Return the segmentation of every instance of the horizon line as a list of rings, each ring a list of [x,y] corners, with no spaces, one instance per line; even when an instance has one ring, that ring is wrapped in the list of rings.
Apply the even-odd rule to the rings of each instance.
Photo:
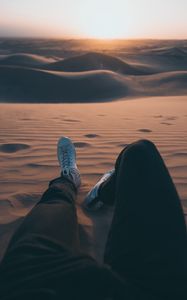
[[[3,36],[0,35],[0,39],[41,39],[45,40],[49,39],[54,40],[86,40],[105,41],[130,41],[149,40],[156,40],[160,41],[161,40],[176,41],[174,40],[181,41],[187,40],[187,37],[181,38],[164,38],[144,37],[146,38],[142,37],[136,38],[135,37],[129,38],[104,38],[86,37],[71,37],[73,36],[66,37],[68,36],[60,37],[54,37],[48,36],[50,37],[36,36]]]

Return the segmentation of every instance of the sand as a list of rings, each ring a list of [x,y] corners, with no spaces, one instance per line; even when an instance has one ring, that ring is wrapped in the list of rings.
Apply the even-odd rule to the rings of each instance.
[[[33,40],[23,39],[18,41],[13,39],[0,39],[0,102],[43,103],[78,103],[115,101],[117,99],[130,99],[139,97],[187,95],[187,41],[123,41],[103,42],[87,40]]]
[[[77,208],[79,219],[82,245],[85,250],[101,261],[105,242],[112,215],[112,207],[97,214],[85,214],[81,208],[81,204],[86,194],[94,183],[99,179],[103,172],[113,168],[115,160],[118,154],[125,145],[133,141],[144,138],[151,139],[157,146],[163,156],[179,192],[185,215],[187,216],[187,124],[187,96],[177,96],[175,97],[156,97],[106,103],[86,104],[0,104],[1,129],[0,134],[0,179],[1,183],[0,200],[0,256],[2,257],[11,235],[27,213],[40,198],[42,193],[47,187],[48,181],[60,174],[56,154],[56,146],[58,138],[63,135],[68,136],[74,141],[77,152],[78,164],[82,177],[82,184],[77,201]]]
[[[63,135],[68,136],[74,141],[77,152],[78,163],[82,176],[82,184],[77,201],[77,208],[80,226],[80,231],[82,247],[101,262],[104,247],[113,212],[113,208],[106,209],[98,214],[85,214],[81,208],[81,204],[86,194],[104,172],[112,168],[119,153],[127,144],[139,139],[145,138],[150,139],[157,145],[162,154],[177,187],[186,217],[187,215],[187,60],[187,40],[172,41],[136,40],[127,41],[119,40],[113,41],[79,40],[5,39],[0,39],[0,118],[1,122],[0,139],[0,179],[1,183],[0,198],[0,257],[1,259],[12,234],[28,212],[37,202],[46,188],[49,180],[59,175],[59,170],[56,154],[56,145],[59,137]]]

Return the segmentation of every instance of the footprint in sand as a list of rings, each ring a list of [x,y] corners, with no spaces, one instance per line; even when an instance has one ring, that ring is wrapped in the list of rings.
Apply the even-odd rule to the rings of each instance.
[[[162,122],[159,124],[168,125],[166,126],[174,125],[174,124],[166,122]]]
[[[55,117],[51,118],[57,120],[55,119],[59,120],[63,120],[62,119],[67,117],[67,115],[60,115],[58,116],[53,116]]]
[[[23,121],[40,121],[40,119],[36,118],[29,117],[27,118],[21,118],[18,120]]]
[[[142,128],[144,129],[138,129],[138,131],[146,133],[149,133],[153,131],[149,129],[144,128],[146,129]]]
[[[181,157],[186,158],[187,156],[187,152],[177,152],[175,153],[174,153],[170,156],[176,157],[174,156],[178,157]]]
[[[72,123],[82,122],[80,120],[72,119],[64,119],[64,121]]]
[[[152,116],[155,118],[163,118],[163,115],[154,115],[156,116]]]
[[[176,120],[178,118],[175,116],[169,116],[171,117],[166,117],[165,120],[168,121]]]
[[[100,136],[96,134],[95,134],[86,134],[85,137],[90,138],[95,138]]]
[[[76,148],[84,148],[92,146],[88,143],[82,142],[75,142],[74,145]]]
[[[1,144],[0,147],[0,152],[8,153],[12,153],[17,152],[22,150],[26,150],[26,149],[30,148],[30,146],[26,144]]]

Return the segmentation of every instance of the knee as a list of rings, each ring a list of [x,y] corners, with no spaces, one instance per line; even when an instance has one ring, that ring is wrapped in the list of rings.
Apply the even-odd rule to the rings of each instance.
[[[60,204],[65,201],[66,202],[72,204],[73,201],[70,194],[60,188],[61,187],[56,186],[52,186],[48,188],[43,195],[41,199],[37,204],[54,204],[58,203]]]
[[[128,159],[144,161],[146,160],[149,154],[153,154],[156,152],[158,152],[156,147],[153,142],[149,141],[151,140],[141,139],[143,140],[140,140],[128,145],[122,152],[121,158],[124,159]]]
[[[133,144],[132,143],[132,147],[134,144],[134,147],[137,149],[135,150],[142,149],[151,151],[155,151],[156,147],[155,144],[151,141],[147,139],[143,139],[141,140],[140,140],[136,142]]]

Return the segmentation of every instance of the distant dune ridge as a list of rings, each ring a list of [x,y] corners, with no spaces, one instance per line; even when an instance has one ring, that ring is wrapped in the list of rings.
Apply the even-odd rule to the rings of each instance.
[[[47,56],[39,55],[36,49],[36,54],[22,53],[0,54],[0,102],[94,102],[109,101],[121,98],[127,98],[147,96],[168,95],[187,95],[187,41],[182,47],[176,46],[174,41],[173,46],[155,47],[146,44],[138,48],[137,46],[132,49],[112,49],[112,51],[103,50],[102,52],[94,51],[84,52],[79,49],[72,51],[69,48],[69,53],[63,52],[64,58],[50,55],[50,48]]]
[[[17,53],[17,54],[6,55],[4,56],[0,56],[0,65],[12,65],[29,66],[31,67],[36,66],[40,66],[53,62],[54,60],[37,55],[21,53]]]
[[[104,69],[109,70],[127,75],[142,75],[151,74],[154,72],[150,69],[146,67],[135,66],[131,64],[125,63],[122,59],[101,53],[94,52],[90,52],[85,54],[69,58],[52,63],[46,66],[47,69],[59,71],[70,72],[77,72],[97,70],[102,70]]]
[[[154,52],[158,55],[163,55],[170,56],[180,59],[184,57],[185,58],[187,58],[187,49],[182,49],[178,47],[164,47],[162,48],[154,50],[156,51]]]

